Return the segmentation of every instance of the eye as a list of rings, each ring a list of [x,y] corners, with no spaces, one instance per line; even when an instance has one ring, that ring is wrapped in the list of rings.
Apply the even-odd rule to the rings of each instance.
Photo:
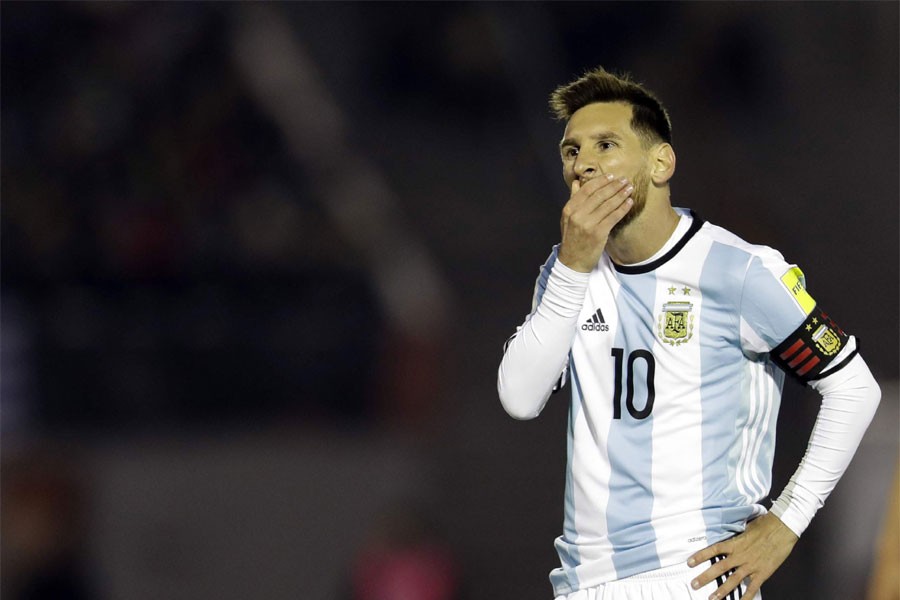
[[[604,151],[612,149],[612,148],[616,147],[616,143],[609,141],[599,141],[598,144],[599,148]]]
[[[569,159],[573,159],[578,156],[578,148],[572,146],[568,146],[563,149],[562,154],[564,158]]]

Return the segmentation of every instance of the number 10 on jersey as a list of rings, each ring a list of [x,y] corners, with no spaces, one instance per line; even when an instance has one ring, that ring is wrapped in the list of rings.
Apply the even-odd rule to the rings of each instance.
[[[640,349],[632,351],[625,360],[625,351],[621,348],[612,348],[611,353],[615,363],[615,370],[613,400],[613,419],[622,419],[622,393],[623,365],[625,373],[625,403],[627,411],[634,419],[641,420],[647,418],[652,412],[655,396],[654,378],[655,374],[655,360],[653,356],[648,350]],[[635,405],[635,399],[634,378],[635,364],[636,360],[643,360],[646,364],[646,384],[647,396],[642,409],[638,409]]]

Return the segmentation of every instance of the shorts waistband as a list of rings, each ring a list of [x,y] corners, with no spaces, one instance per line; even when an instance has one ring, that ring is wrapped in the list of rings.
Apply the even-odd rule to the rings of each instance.
[[[685,576],[694,573],[699,574],[704,570],[700,566],[692,568],[684,562],[637,574],[622,579],[619,581],[654,581],[670,579],[684,579]]]

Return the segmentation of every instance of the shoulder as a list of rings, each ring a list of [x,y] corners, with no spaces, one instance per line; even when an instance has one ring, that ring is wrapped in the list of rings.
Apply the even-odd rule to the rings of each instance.
[[[718,259],[724,270],[722,279],[733,281],[740,290],[740,302],[747,318],[756,322],[771,321],[777,314],[784,314],[791,325],[786,327],[796,327],[795,321],[809,312],[815,303],[805,291],[806,284],[804,274],[797,265],[786,261],[781,252],[769,246],[750,243],[727,229],[705,222],[701,232],[711,240],[712,251],[731,256],[733,260],[729,266],[726,260]]]
[[[783,272],[792,265],[788,264],[781,252],[776,249],[766,245],[751,243],[731,231],[720,226],[709,222],[704,222],[698,233],[700,237],[706,240],[710,247],[710,255],[718,255],[720,260],[725,263],[724,267],[733,268],[740,264],[744,264],[744,272],[754,267],[760,267],[773,272]]]

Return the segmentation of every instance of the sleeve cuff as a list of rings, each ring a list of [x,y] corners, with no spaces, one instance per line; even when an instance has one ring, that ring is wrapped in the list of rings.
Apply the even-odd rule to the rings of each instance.
[[[572,270],[557,260],[554,264],[538,309],[550,310],[558,315],[569,318],[577,317],[582,307],[588,284],[590,273],[584,273]]]
[[[795,485],[792,480],[773,504],[770,512],[780,519],[785,525],[799,537],[804,533],[821,504],[814,498],[804,498]]]

